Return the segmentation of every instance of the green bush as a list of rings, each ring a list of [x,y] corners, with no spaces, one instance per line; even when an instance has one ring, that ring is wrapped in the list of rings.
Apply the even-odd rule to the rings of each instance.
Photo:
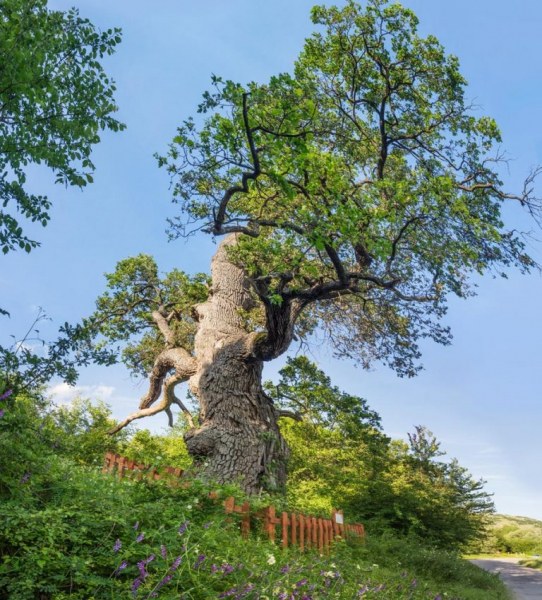
[[[4,557],[0,570],[0,596],[16,600],[77,600],[123,598],[203,599],[208,598],[306,598],[355,598],[362,590],[365,598],[431,600],[444,597],[497,599],[506,597],[496,578],[460,561],[456,556],[428,550],[418,543],[381,538],[369,539],[366,544],[338,542],[330,557],[319,556],[314,550],[301,555],[297,550],[284,551],[255,534],[246,542],[240,537],[236,520],[226,520],[220,503],[209,499],[208,488],[196,482],[189,488],[172,488],[163,482],[143,483],[117,480],[88,467],[75,466],[60,458],[49,483],[49,496],[24,505],[11,500],[0,505],[0,551]],[[233,492],[230,487],[219,491],[224,496]]]

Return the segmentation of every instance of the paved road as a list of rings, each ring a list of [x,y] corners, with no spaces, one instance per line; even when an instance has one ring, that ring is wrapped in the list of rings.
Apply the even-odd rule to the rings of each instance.
[[[498,573],[503,581],[514,593],[517,600],[542,600],[542,572],[518,565],[518,559],[510,558],[503,558],[501,559],[483,559],[472,560],[473,563],[484,569],[494,573]]]

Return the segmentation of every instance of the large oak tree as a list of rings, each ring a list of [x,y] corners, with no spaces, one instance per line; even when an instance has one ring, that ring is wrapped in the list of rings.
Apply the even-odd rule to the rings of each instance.
[[[402,375],[413,376],[419,367],[419,341],[422,337],[448,344],[450,331],[441,324],[448,295],[469,296],[469,277],[474,273],[500,273],[510,265],[526,272],[536,265],[525,252],[521,235],[505,226],[500,215],[504,203],[517,202],[538,218],[540,205],[530,189],[536,173],[530,174],[521,193],[507,193],[498,175],[500,133],[493,119],[477,116],[465,99],[466,84],[455,57],[447,55],[435,37],[419,38],[415,14],[399,5],[380,0],[369,0],[365,9],[351,1],[343,8],[314,7],[312,16],[318,30],[306,42],[292,74],[279,74],[267,83],[242,85],[214,77],[212,91],[204,94],[198,121],[189,119],[180,126],[167,155],[158,160],[171,174],[179,215],[170,225],[173,238],[196,231],[223,238],[213,259],[209,285],[176,272],[162,279],[149,256],[121,262],[89,323],[109,339],[126,341],[125,359],[132,368],[150,371],[150,388],[137,411],[117,427],[169,408],[177,400],[173,387],[185,380],[199,404],[199,417],[184,437],[203,474],[219,481],[241,480],[248,492],[284,483],[287,451],[276,422],[281,413],[261,387],[262,365],[285,353],[295,338],[307,338],[317,328],[323,329],[338,354],[355,359],[365,366],[379,359]]]

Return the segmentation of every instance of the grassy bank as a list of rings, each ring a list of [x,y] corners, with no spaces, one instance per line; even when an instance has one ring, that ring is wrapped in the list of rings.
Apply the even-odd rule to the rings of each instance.
[[[368,536],[366,542],[338,542],[330,556],[320,556],[315,552],[283,551],[256,533],[246,542],[241,539],[235,519],[226,520],[220,505],[208,498],[208,489],[196,483],[189,489],[172,489],[162,482],[148,483],[120,482],[93,469],[59,459],[52,462],[46,472],[20,482],[19,496],[3,503],[0,508],[0,597],[15,600],[113,599],[132,598],[194,599],[221,598],[284,599],[352,598],[425,599],[504,599],[508,597],[496,577],[481,571],[455,555],[430,549],[413,540]],[[232,493],[232,488],[218,490],[223,497]]]

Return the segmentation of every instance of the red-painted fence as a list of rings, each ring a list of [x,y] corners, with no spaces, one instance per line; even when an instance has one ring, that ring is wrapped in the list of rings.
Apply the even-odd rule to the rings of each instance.
[[[321,554],[328,553],[333,542],[337,538],[355,537],[361,540],[365,534],[364,526],[360,524],[345,524],[343,511],[333,510],[331,519],[324,519],[297,513],[282,512],[277,516],[275,507],[271,505],[260,511],[252,512],[248,500],[241,505],[236,505],[234,497],[229,497],[223,503],[225,513],[229,515],[240,515],[241,534],[245,539],[249,536],[251,529],[251,524],[254,519],[262,521],[264,534],[275,544],[277,540],[277,526],[279,526],[279,536],[282,547],[297,546],[302,552],[306,549],[317,549]],[[174,485],[180,485],[179,481],[183,474],[181,468],[165,467],[163,473],[159,473],[155,468],[137,463],[119,455],[111,453],[106,453],[104,462],[103,473],[116,474],[121,479],[129,475],[139,481],[145,478],[152,480],[166,479]],[[211,493],[209,497],[218,498],[216,493]]]

